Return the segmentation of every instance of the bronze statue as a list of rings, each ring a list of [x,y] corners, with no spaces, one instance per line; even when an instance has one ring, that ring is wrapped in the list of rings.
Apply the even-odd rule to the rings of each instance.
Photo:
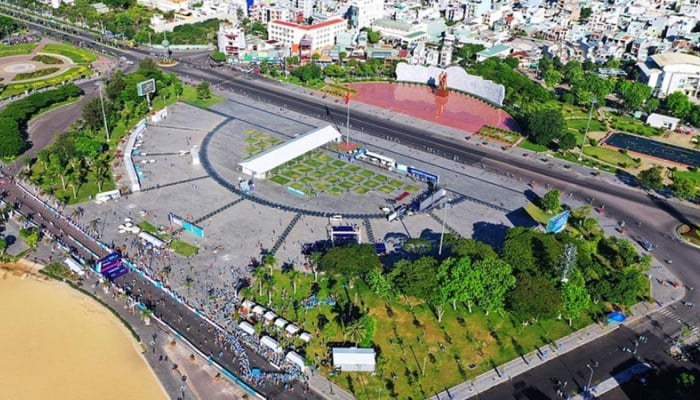
[[[447,73],[444,71],[442,71],[439,76],[439,89],[442,90],[447,90]]]
[[[437,89],[435,89],[434,94],[439,97],[447,97],[449,94],[449,90],[447,87],[447,74],[444,70],[439,74],[438,81],[439,81]]]

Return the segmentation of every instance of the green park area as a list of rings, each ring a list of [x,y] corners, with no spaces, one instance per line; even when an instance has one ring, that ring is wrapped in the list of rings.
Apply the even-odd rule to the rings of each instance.
[[[306,357],[307,363],[358,398],[372,398],[380,393],[390,398],[426,398],[539,348],[556,355],[558,339],[591,323],[604,320],[606,312],[625,309],[648,296],[648,283],[644,274],[650,267],[649,257],[639,255],[632,243],[625,239],[605,236],[596,219],[590,216],[591,207],[572,210],[568,229],[553,235],[522,227],[510,229],[501,248],[496,249],[475,240],[446,235],[444,251],[438,255],[437,243],[421,238],[407,239],[401,246],[401,257],[378,257],[372,246],[365,244],[338,247],[309,256],[309,262],[319,270],[318,276],[273,268],[277,260],[268,255],[254,273],[255,283],[243,292],[244,297],[262,304],[271,304],[270,309],[310,333],[314,338],[306,345],[258,322],[256,329],[276,337],[284,345],[291,344]],[[376,373],[349,373],[332,369],[330,349],[336,346],[356,346],[375,349],[377,356]]]
[[[41,53],[45,53],[61,55],[70,59],[77,64],[83,64],[97,61],[98,57],[94,52],[66,44],[58,43],[49,43],[41,49]]]
[[[28,43],[26,44],[20,44],[10,45],[0,44],[0,57],[5,57],[10,56],[30,54],[38,44],[34,43]]]
[[[61,59],[45,54],[39,54],[31,60],[47,66],[30,72],[17,74],[12,80],[22,82],[10,83],[0,88],[0,99],[5,99],[39,89],[60,85],[92,74],[88,64],[98,59],[97,55],[90,51],[65,44],[49,43],[39,50],[43,53],[62,55],[71,59],[76,65],[59,73],[60,68],[56,66],[64,63]],[[30,44],[6,45],[0,46],[0,64],[2,64],[2,57],[29,54],[35,49],[36,43]]]
[[[308,153],[299,158],[289,162],[271,172],[270,181],[299,191],[308,196],[312,196],[322,192],[338,195],[348,192],[363,194],[373,190],[389,196],[403,192],[415,193],[420,189],[416,186],[406,183],[399,179],[363,167],[359,165],[335,158],[321,150]],[[282,140],[252,129],[245,132],[246,152],[249,156],[253,156],[282,143]]]

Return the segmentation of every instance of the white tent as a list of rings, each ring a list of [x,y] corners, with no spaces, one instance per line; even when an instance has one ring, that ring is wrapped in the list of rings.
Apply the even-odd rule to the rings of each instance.
[[[257,305],[252,309],[252,313],[258,315],[263,315],[265,312],[265,308],[259,305]]]
[[[241,313],[246,314],[246,315],[250,313],[252,309],[255,305],[255,303],[249,300],[244,300],[241,305]]]
[[[300,328],[293,324],[290,324],[286,326],[285,330],[289,336],[293,336],[300,331]]]
[[[275,322],[274,325],[280,329],[283,329],[288,323],[289,322],[282,318],[278,318]]]
[[[299,338],[305,342],[308,343],[312,339],[312,335],[306,332],[304,332],[300,334]]]
[[[263,317],[265,321],[266,325],[267,323],[271,323],[273,321],[277,318],[277,316],[274,312],[270,311],[267,311],[264,315]]]
[[[140,232],[138,235],[141,239],[151,244],[156,247],[161,248],[165,247],[166,243],[162,240],[155,236],[147,232]]]
[[[261,338],[260,344],[267,347],[272,350],[276,352],[280,352],[281,348],[278,342],[274,339],[268,336],[265,336]]]
[[[374,372],[376,363],[375,357],[377,355],[373,349],[357,348],[339,348],[337,347],[332,349],[333,365],[335,368],[339,368],[344,371]]]
[[[305,365],[305,361],[304,357],[293,351],[291,351],[286,354],[285,359],[287,361],[299,367],[302,371],[305,370],[306,366]]]
[[[249,323],[245,321],[242,322],[238,324],[238,329],[239,329],[249,335],[253,335],[257,332],[255,332],[255,328]]]
[[[266,177],[267,172],[296,158],[301,156],[306,153],[322,146],[330,142],[336,142],[341,139],[341,135],[333,126],[329,125],[314,130],[264,152],[238,164],[241,168],[243,173],[262,179]]]

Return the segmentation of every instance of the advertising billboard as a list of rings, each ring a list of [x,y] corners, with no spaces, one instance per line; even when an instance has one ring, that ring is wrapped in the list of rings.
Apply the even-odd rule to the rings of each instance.
[[[571,211],[567,210],[563,212],[554,216],[548,220],[546,227],[546,233],[557,233],[562,231],[565,227],[569,217]]]

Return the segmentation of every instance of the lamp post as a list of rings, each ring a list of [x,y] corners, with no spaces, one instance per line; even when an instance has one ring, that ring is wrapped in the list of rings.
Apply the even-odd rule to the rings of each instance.
[[[107,142],[111,141],[110,140],[110,136],[106,116],[105,108],[102,91],[103,87],[103,83],[102,81],[98,81],[97,80],[96,85],[98,88],[101,105],[103,119],[106,136]]]
[[[581,161],[583,157],[583,150],[587,139],[587,135],[589,130],[592,114],[593,109],[595,104],[597,103],[597,99],[594,97],[592,98],[591,99],[591,104],[587,123],[582,143],[581,144],[580,150],[579,161]]]
[[[649,274],[648,277],[650,284],[650,289],[649,296],[652,301],[653,301],[653,296],[652,292],[653,284],[652,274]]]
[[[587,386],[586,388],[586,392],[590,394],[591,392],[591,386],[594,370],[589,364],[586,365],[590,371],[590,373]]]
[[[443,242],[445,230],[446,220],[446,214],[448,206],[449,200],[450,199],[446,199],[445,203],[443,206],[443,211],[442,225],[440,239],[439,246],[438,255],[442,255]]]

